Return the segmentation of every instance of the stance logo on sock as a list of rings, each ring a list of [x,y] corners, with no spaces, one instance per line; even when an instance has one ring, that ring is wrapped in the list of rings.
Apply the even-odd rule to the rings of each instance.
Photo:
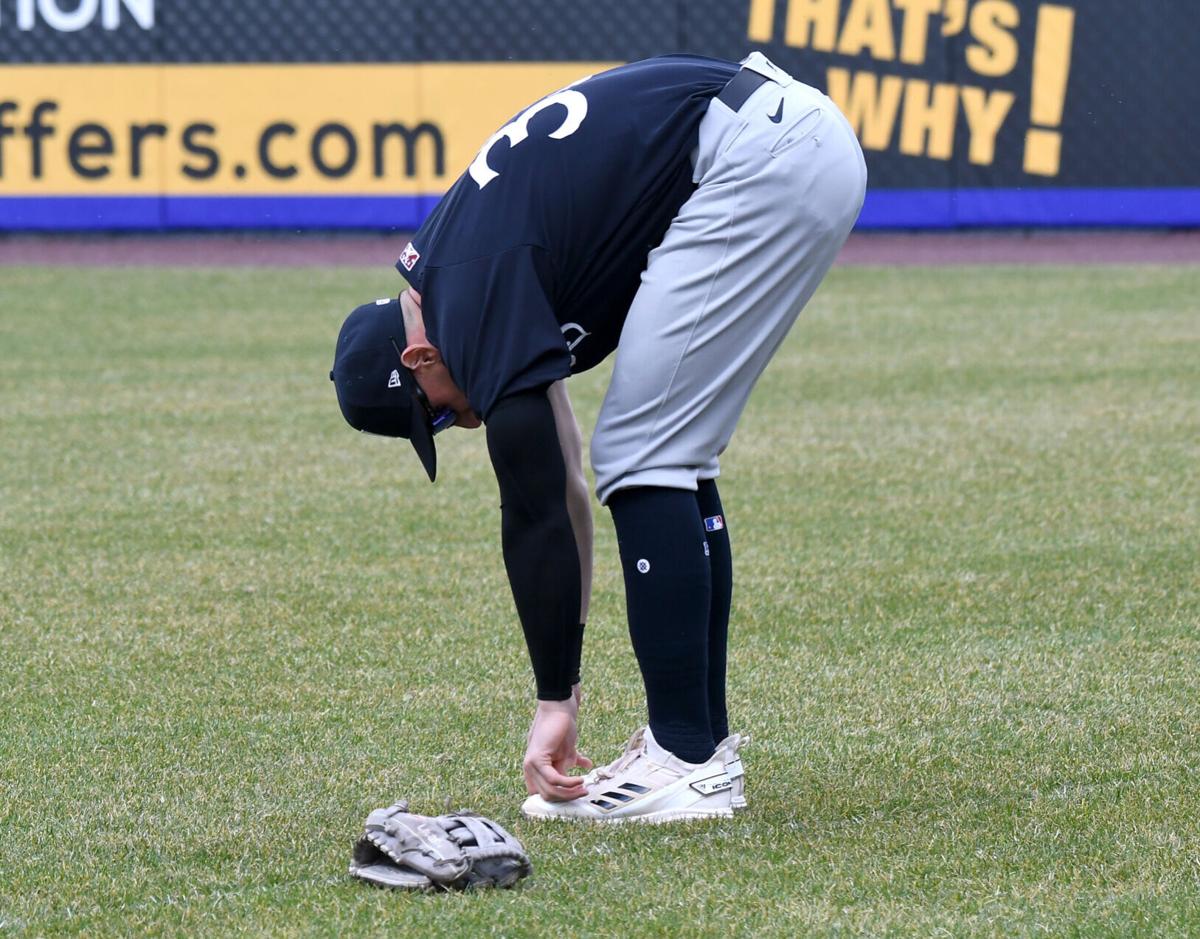
[[[716,515],[704,519],[705,530],[709,532],[721,531],[726,527],[722,515]]]
[[[639,573],[646,574],[650,569],[650,564],[648,560],[644,559],[639,559],[636,563],[636,568]]]

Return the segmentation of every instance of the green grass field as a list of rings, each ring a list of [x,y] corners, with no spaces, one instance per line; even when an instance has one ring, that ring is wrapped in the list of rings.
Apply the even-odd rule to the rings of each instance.
[[[725,460],[722,484],[737,565],[730,687],[735,726],[755,736],[746,752],[751,810],[734,820],[691,827],[596,829],[519,822],[523,739],[533,686],[499,555],[498,496],[480,433],[446,435],[438,485],[425,484],[407,446],[354,434],[341,420],[327,376],[336,330],[352,305],[397,289],[390,271],[0,269],[0,934],[505,936],[1200,935],[1200,268],[835,270],[762,381]],[[367,810],[403,795],[432,812],[448,797],[511,824],[535,858],[535,876],[514,892],[418,897],[373,890],[346,878],[349,846]],[[607,762],[642,718],[610,519],[598,510],[597,585],[585,654],[584,750]],[[592,426],[607,377],[601,369],[570,383],[585,430]]]

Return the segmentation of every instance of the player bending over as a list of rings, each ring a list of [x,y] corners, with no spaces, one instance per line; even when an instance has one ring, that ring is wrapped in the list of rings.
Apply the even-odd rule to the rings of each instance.
[[[397,266],[412,286],[398,298],[356,308],[340,331],[332,375],[343,414],[355,429],[410,439],[432,481],[437,470],[433,435],[450,426],[486,428],[488,449],[501,490],[504,561],[533,664],[538,698],[524,762],[527,816],[619,821],[726,816],[745,803],[738,735],[729,733],[725,696],[726,649],[732,578],[728,528],[716,483],[719,461],[759,375],[830,267],[861,210],[866,168],[852,130],[831,101],[755,53],[740,65],[689,55],[662,56],[590,76],[531,105],[490,138],[404,250]],[[599,501],[612,511],[624,573],[630,635],[644,681],[650,725],[634,733],[620,759],[581,778],[567,773],[592,764],[576,750],[581,648],[591,586],[592,520],[582,461],[582,437],[567,396],[565,378],[595,366],[616,349],[615,367],[590,445]]]

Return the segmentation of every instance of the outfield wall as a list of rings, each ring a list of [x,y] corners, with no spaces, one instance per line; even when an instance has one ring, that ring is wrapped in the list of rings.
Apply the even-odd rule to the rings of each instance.
[[[855,124],[867,154],[872,182],[860,228],[1075,225],[1200,226],[1200,15],[1193,0],[1066,0],[611,0],[602,4],[556,0],[378,0],[0,0],[0,230],[212,228],[414,228],[472,158],[481,141],[528,102],[592,71],[661,52],[685,50],[736,59],[757,48],[802,79],[827,90]]]

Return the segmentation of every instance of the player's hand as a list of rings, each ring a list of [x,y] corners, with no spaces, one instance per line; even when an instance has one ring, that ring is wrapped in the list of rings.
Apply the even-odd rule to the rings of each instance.
[[[577,685],[572,697],[562,702],[540,701],[527,737],[527,747],[523,767],[527,791],[541,796],[548,801],[568,801],[585,796],[587,792],[581,777],[566,774],[577,767],[590,770],[592,761],[577,751],[577,721],[580,693]]]

